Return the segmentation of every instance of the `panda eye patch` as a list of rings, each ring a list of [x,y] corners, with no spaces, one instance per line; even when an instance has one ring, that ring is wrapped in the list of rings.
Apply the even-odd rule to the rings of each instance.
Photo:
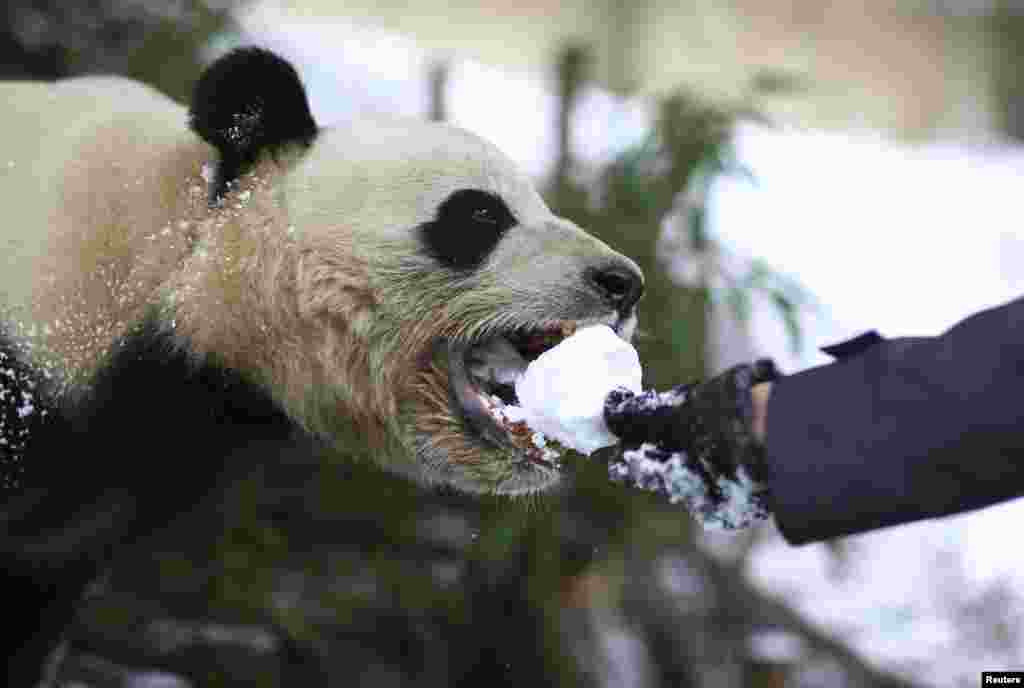
[[[479,267],[499,242],[506,231],[517,223],[505,202],[497,194],[477,189],[462,189],[451,194],[438,208],[435,219],[420,226],[420,235],[427,253],[443,265],[456,270],[471,270]]]

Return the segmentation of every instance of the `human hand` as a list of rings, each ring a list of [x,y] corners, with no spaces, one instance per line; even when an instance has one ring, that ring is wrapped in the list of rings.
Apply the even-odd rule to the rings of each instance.
[[[772,386],[772,382],[763,382],[754,385],[751,389],[752,409],[752,419],[751,424],[754,437],[760,444],[764,445],[766,436],[767,424],[767,409],[768,401],[771,395]]]
[[[752,364],[736,366],[703,383],[679,386],[665,392],[651,390],[635,395],[622,389],[609,394],[605,407],[605,421],[611,431],[621,439],[622,454],[609,464],[609,475],[614,480],[667,496],[671,503],[682,502],[704,526],[731,529],[742,527],[767,516],[767,477],[763,454],[764,420],[770,382],[780,377],[773,362],[765,358]]]

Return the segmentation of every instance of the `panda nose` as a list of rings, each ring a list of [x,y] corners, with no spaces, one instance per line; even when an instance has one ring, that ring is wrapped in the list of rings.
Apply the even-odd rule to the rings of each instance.
[[[629,267],[616,265],[599,269],[595,268],[587,271],[584,278],[601,294],[603,298],[617,309],[621,313],[625,314],[633,308],[642,296],[644,286],[642,275]]]

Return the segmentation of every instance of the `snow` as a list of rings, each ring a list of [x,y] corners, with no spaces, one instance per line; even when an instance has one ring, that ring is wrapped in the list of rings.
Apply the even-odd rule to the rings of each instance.
[[[765,488],[752,479],[742,467],[738,469],[735,480],[720,474],[715,480],[721,499],[710,494],[708,485],[691,466],[692,459],[682,452],[667,452],[652,444],[644,443],[639,448],[623,451],[622,460],[609,463],[609,477],[614,481],[623,482],[666,496],[671,504],[681,503],[705,528],[713,530],[733,530],[746,527],[768,517],[768,512],[765,503]],[[705,472],[714,473],[706,468]]]
[[[191,685],[177,676],[161,672],[148,672],[131,676],[126,681],[127,688],[187,688]]]
[[[638,354],[632,345],[618,337],[609,326],[600,325],[581,329],[533,360],[514,384],[520,406],[506,408],[506,413],[526,421],[530,428],[568,447],[587,455],[601,448],[617,443],[618,439],[610,433],[603,419],[604,400],[613,389],[621,387],[640,393],[642,373]]]
[[[0,489],[7,490],[20,486],[24,470],[23,453],[28,443],[33,413],[40,413],[41,418],[47,411],[36,406],[34,394],[30,391],[35,387],[34,382],[26,377],[21,370],[3,362],[9,361],[9,355],[0,352],[0,391],[0,452]]]
[[[806,656],[807,650],[803,638],[790,632],[776,629],[757,632],[751,637],[748,642],[751,655],[759,660],[775,663],[797,663]]]
[[[22,392],[21,395],[22,399],[22,403],[16,410],[19,417],[24,419],[34,412],[35,408],[33,401],[33,396],[27,392]]]

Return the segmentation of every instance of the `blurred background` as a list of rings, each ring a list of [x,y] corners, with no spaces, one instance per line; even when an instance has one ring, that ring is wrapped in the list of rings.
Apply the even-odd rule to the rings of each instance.
[[[257,44],[277,50],[300,70],[321,126],[373,112],[446,120],[490,138],[533,175],[552,207],[642,263],[649,285],[642,307],[644,385],[664,388],[760,355],[774,356],[789,373],[827,360],[816,348],[873,328],[888,336],[936,334],[968,314],[1024,293],[1024,230],[1018,227],[1024,128],[1024,4],[1009,0],[696,0],[460,2],[156,0],[7,0],[0,12],[0,77],[46,79],[97,72],[129,74],[184,102],[203,65],[236,45]],[[69,638],[59,671],[65,685],[102,687],[487,685],[747,687],[976,686],[982,670],[1021,668],[1024,555],[1015,542],[1024,514],[1022,503],[803,548],[785,546],[771,525],[738,535],[714,535],[693,530],[684,512],[608,484],[599,461],[576,461],[569,490],[527,505],[423,491],[371,469],[303,456],[261,457],[252,474],[141,545],[96,586]]]

